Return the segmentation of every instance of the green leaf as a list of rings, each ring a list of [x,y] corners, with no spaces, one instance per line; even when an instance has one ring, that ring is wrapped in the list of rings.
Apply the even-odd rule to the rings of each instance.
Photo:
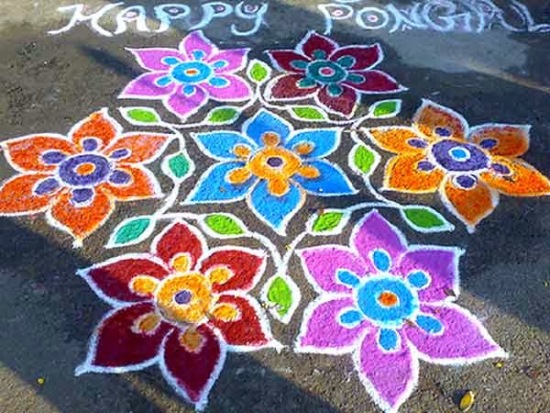
[[[269,77],[271,73],[271,68],[265,63],[259,60],[255,59],[250,62],[247,73],[248,77],[254,82],[258,84],[264,83]]]
[[[358,173],[366,175],[370,175],[374,169],[377,164],[379,159],[378,154],[368,147],[363,145],[358,145],[353,149],[352,156],[352,165],[349,165]]]
[[[162,165],[163,172],[168,176],[177,181],[180,181],[184,179],[189,176],[193,165],[184,152],[171,155],[164,158]]]
[[[234,122],[240,115],[240,111],[236,108],[228,106],[216,108],[209,112],[206,119],[209,123],[216,124],[229,124]]]
[[[326,232],[335,229],[340,223],[344,215],[343,212],[327,212],[317,216],[317,217],[313,223],[312,227],[312,231],[317,233],[322,232]]]
[[[324,112],[317,108],[312,106],[295,106],[291,108],[291,115],[295,118],[301,120],[315,121],[319,121],[328,119],[327,115]]]
[[[435,232],[450,231],[454,230],[454,226],[445,219],[441,214],[429,207],[417,206],[408,206],[402,209],[401,214],[405,221],[414,229],[420,232]]]
[[[213,214],[207,215],[204,219],[204,224],[212,231],[216,234],[224,236],[236,236],[241,235],[246,233],[246,227],[239,221],[233,216],[229,214]]]
[[[293,302],[293,297],[292,290],[286,281],[281,277],[275,277],[271,283],[267,292],[267,300],[272,304],[277,305],[276,312],[281,318],[285,316],[289,311],[292,306]]]
[[[388,100],[380,101],[374,104],[370,108],[370,112],[374,118],[386,118],[396,116],[400,112],[401,108],[401,99],[396,99],[394,100]]]
[[[150,125],[155,124],[162,123],[161,119],[159,115],[154,109],[145,107],[133,107],[129,108],[121,108],[120,110],[123,117],[127,119],[130,123],[140,125]]]
[[[138,243],[146,239],[151,234],[154,229],[154,221],[149,217],[133,217],[123,221],[117,226],[113,232],[107,245],[107,248],[117,247],[130,245]]]

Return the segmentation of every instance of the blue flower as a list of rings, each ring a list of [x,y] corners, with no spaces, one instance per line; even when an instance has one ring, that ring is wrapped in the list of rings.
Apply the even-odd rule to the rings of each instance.
[[[340,129],[309,129],[294,131],[291,125],[281,118],[265,110],[261,110],[243,125],[242,132],[224,131],[195,134],[195,139],[204,153],[221,162],[209,168],[200,179],[196,188],[189,196],[187,202],[192,203],[223,202],[232,202],[245,199],[253,212],[264,222],[280,234],[285,235],[287,223],[297,212],[304,203],[306,193],[321,196],[353,195],[357,192],[340,168],[323,159],[337,149],[340,139]]]

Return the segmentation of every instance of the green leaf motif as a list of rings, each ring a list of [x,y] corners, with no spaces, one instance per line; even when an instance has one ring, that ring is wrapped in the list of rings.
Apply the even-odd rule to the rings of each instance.
[[[455,227],[447,221],[443,216],[434,210],[428,207],[422,207],[410,206],[404,208],[401,213],[406,222],[413,228],[421,232],[433,232],[452,231]]]
[[[341,221],[344,214],[341,212],[327,212],[318,216],[314,222],[312,226],[312,231],[318,233],[322,232],[326,232],[334,229],[338,226]]]
[[[228,107],[222,107],[213,109],[207,116],[207,122],[215,124],[227,124],[232,123],[240,116],[240,112],[237,108],[226,106]]]
[[[353,152],[353,163],[352,167],[354,166],[357,172],[362,174],[369,175],[372,171],[377,162],[377,154],[372,150],[366,146],[362,145],[357,145]]]
[[[163,163],[163,169],[165,174],[176,180],[181,180],[187,177],[189,172],[191,168],[191,164],[189,160],[184,153],[179,153],[174,155],[168,156],[165,159]]]
[[[378,102],[371,106],[370,110],[374,118],[384,118],[396,116],[400,112],[401,108],[401,100],[397,99],[395,100],[386,100]]]
[[[108,246],[122,246],[135,244],[142,241],[150,235],[154,229],[152,225],[154,223],[152,219],[148,217],[134,217],[126,220],[119,224],[113,233],[109,241]]]
[[[293,302],[293,297],[292,290],[284,279],[280,277],[276,277],[272,282],[268,290],[267,295],[267,299],[270,303],[278,305],[276,311],[280,317],[284,317],[288,312],[292,306]]]
[[[248,70],[248,77],[256,83],[260,84],[266,81],[271,74],[271,70],[269,66],[263,62],[255,59],[251,61]]]
[[[214,233],[225,236],[235,236],[245,234],[246,230],[242,228],[241,224],[232,216],[228,214],[212,214],[205,217],[204,221],[207,227],[211,229]]]
[[[134,107],[132,108],[121,108],[121,113],[126,119],[132,123],[141,125],[146,124],[153,124],[162,123],[161,119],[157,112],[153,108],[139,107]]]
[[[328,118],[326,114],[320,110],[312,106],[295,106],[291,108],[293,117],[301,120],[316,121],[327,120]]]

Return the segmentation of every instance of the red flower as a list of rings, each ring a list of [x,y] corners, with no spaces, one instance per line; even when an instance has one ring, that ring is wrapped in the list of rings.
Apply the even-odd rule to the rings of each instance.
[[[201,234],[194,228],[182,222],[175,222],[154,239],[151,254],[130,254],[114,258],[80,272],[99,297],[115,307],[100,323],[92,337],[87,360],[77,370],[77,374],[88,372],[123,372],[137,370],[158,363],[166,380],[186,399],[200,408],[206,404],[208,393],[221,372],[227,351],[249,351],[272,344],[272,338],[262,311],[257,302],[246,294],[253,288],[265,270],[265,254],[261,251],[228,247],[214,248],[209,251]]]
[[[318,104],[329,111],[349,117],[353,114],[360,98],[360,94],[376,94],[398,92],[405,89],[393,78],[384,72],[372,69],[383,60],[383,52],[378,44],[363,46],[358,45],[342,47],[327,37],[311,32],[298,44],[295,50],[279,50],[267,51],[274,64],[287,73],[279,76],[272,80],[268,86],[266,93],[268,99],[277,100],[296,100],[314,96]]]
[[[139,164],[150,162],[157,158],[169,140],[170,135],[139,132],[121,135],[121,126],[107,114],[107,110],[103,109],[90,115],[72,128],[68,137],[56,134],[43,134],[31,135],[9,140],[2,143],[8,162],[20,174],[4,182],[0,189],[0,215],[25,215],[48,211],[48,219],[54,226],[59,227],[71,234],[79,242],[100,227],[114,210],[115,200],[126,201],[155,197],[160,195],[160,189],[154,176]]]

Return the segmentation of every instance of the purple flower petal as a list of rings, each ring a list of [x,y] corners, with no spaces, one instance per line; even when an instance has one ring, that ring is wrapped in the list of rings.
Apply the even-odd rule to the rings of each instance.
[[[405,89],[392,77],[382,71],[372,70],[367,71],[353,73],[359,78],[363,80],[357,82],[348,80],[342,83],[345,84],[363,93],[371,93],[375,94],[380,93],[387,93],[400,91]]]
[[[395,271],[396,274],[400,274],[406,277],[410,274],[419,271],[426,273],[430,280],[428,285],[418,291],[418,295],[421,302],[438,302],[453,298],[458,295],[459,291],[458,264],[458,259],[460,255],[460,250],[455,248],[431,247],[422,247],[407,252],[402,256],[401,261]]]
[[[342,84],[330,89],[339,93],[333,94],[329,93],[329,87],[323,87],[319,90],[317,98],[318,98],[318,103],[324,108],[330,112],[338,114],[349,118],[353,115],[359,101],[359,94],[352,88]]]
[[[41,181],[34,189],[34,193],[38,195],[52,194],[53,192],[57,191],[60,187],[60,183],[54,178],[48,178],[46,179]]]
[[[330,59],[332,61],[344,63],[352,63],[348,68],[350,70],[363,70],[374,66],[381,62],[383,58],[383,53],[379,44],[373,44],[375,45],[363,46],[349,46],[340,48],[334,52]]]
[[[246,48],[241,49],[235,49],[223,50],[213,55],[207,59],[207,63],[211,65],[216,73],[221,73],[234,72],[243,69],[246,64],[246,56],[250,49]]]
[[[425,304],[420,306],[420,313],[436,318],[443,326],[443,331],[438,334],[430,334],[418,326],[404,325],[404,333],[418,351],[421,358],[432,363],[445,364],[462,364],[482,360],[493,357],[506,357],[505,352],[496,344],[487,331],[475,317],[467,311],[456,305],[448,303],[443,305],[433,305]]]
[[[216,78],[222,79],[226,82],[220,82],[223,86],[219,87],[206,83],[202,83],[201,87],[208,91],[211,98],[220,101],[240,101],[249,99],[252,94],[252,90],[248,84],[238,76],[230,75],[219,75]]]
[[[187,56],[189,60],[201,60],[209,58],[212,54],[217,54],[217,49],[204,35],[201,31],[196,31],[187,35],[182,41],[179,46],[179,50]]]
[[[95,193],[93,189],[89,188],[78,188],[72,190],[72,197],[71,201],[74,203],[78,204],[85,203],[89,202],[93,197]]]
[[[175,83],[162,84],[157,83],[159,80],[166,77],[168,73],[145,73],[130,82],[121,93],[120,98],[150,98],[167,96],[174,91]]]
[[[139,65],[144,68],[151,71],[165,71],[169,70],[171,65],[167,63],[174,59],[169,58],[175,58],[181,61],[187,60],[185,56],[176,49],[164,48],[148,48],[144,49],[128,49],[135,57]]]
[[[306,269],[306,275],[314,287],[320,292],[324,291],[335,293],[351,293],[352,288],[338,280],[337,276],[338,270],[347,270],[360,277],[364,276],[368,270],[362,259],[349,249],[344,247],[333,245],[308,248],[298,251],[298,255],[301,256],[304,265]]]
[[[398,229],[389,224],[377,211],[371,211],[356,228],[352,236],[353,244],[360,255],[367,263],[370,271],[377,272],[373,257],[374,252],[378,251],[388,254],[390,259],[390,270],[397,263],[399,258],[406,250],[406,241]]]
[[[174,93],[165,100],[166,107],[173,113],[181,118],[186,118],[197,112],[208,100],[208,93],[200,87],[195,86],[190,94],[185,94],[183,91],[184,87],[177,88],[175,93]]]
[[[412,355],[405,340],[401,339],[401,346],[399,350],[390,352],[382,351],[377,342],[377,334],[373,332],[366,335],[360,347],[353,357],[362,382],[368,392],[374,400],[384,411],[395,412],[411,394],[418,381],[418,359]]]
[[[344,354],[352,351],[356,346],[357,341],[361,336],[369,327],[368,322],[364,321],[352,326],[344,326],[340,321],[340,316],[348,310],[354,308],[354,302],[352,298],[340,298],[327,301],[315,301],[306,309],[300,334],[297,344],[297,351],[307,352],[311,351],[332,354]]]

